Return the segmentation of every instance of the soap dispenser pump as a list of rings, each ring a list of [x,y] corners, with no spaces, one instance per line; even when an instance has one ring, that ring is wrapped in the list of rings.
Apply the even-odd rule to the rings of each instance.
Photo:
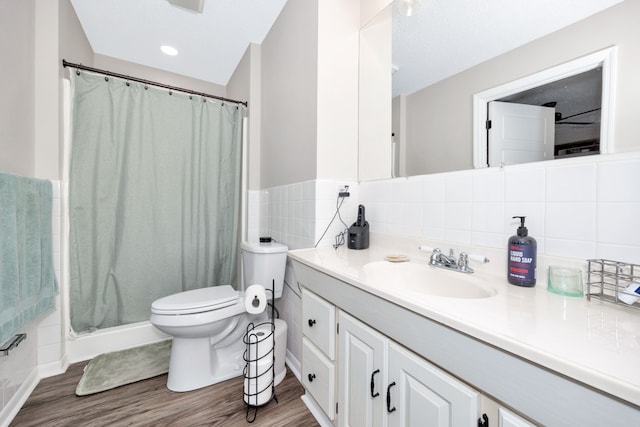
[[[508,282],[517,286],[530,287],[535,286],[536,280],[537,246],[536,240],[532,237],[528,236],[528,230],[525,226],[525,216],[513,216],[520,219],[520,225],[517,230],[516,235],[510,237],[508,244]]]

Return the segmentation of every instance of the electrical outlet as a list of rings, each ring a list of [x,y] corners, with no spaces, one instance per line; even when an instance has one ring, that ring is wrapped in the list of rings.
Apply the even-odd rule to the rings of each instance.
[[[338,197],[342,197],[345,198],[350,196],[349,190],[349,186],[347,185],[345,185],[339,190]]]

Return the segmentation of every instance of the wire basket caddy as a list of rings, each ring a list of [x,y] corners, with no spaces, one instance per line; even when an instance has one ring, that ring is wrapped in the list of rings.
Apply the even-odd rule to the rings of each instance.
[[[621,300],[621,296],[626,294],[633,295],[625,291],[628,285],[634,281],[640,283],[640,265],[603,259],[588,259],[587,286],[587,299],[596,298],[640,310],[640,303],[627,304]]]
[[[272,288],[271,311],[271,316],[268,321],[256,324],[250,322],[243,337],[245,348],[243,356],[245,363],[243,374],[244,379],[243,398],[247,406],[246,421],[252,423],[256,419],[258,407],[266,404],[272,400],[278,401],[275,392],[275,332],[273,290]]]

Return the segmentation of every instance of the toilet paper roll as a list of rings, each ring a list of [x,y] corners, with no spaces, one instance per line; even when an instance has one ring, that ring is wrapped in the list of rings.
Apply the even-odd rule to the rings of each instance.
[[[265,309],[267,304],[267,300],[265,290],[263,286],[259,285],[251,285],[246,289],[245,294],[245,308],[248,314],[257,314],[262,313]]]
[[[259,406],[268,402],[272,396],[273,369],[272,368],[272,361],[259,361],[248,363],[244,381],[244,399],[247,404],[255,406]]]
[[[271,385],[271,381],[267,382],[267,384],[261,387],[262,384],[258,384],[257,387],[255,382],[246,378],[244,381],[244,401],[248,404],[254,406],[260,406],[268,403],[272,396],[273,391]]]
[[[250,331],[247,332],[247,340],[248,344],[247,353],[247,361],[252,361],[266,359],[273,360],[267,356],[273,352],[274,341],[272,329],[272,324],[264,324],[256,327]]]

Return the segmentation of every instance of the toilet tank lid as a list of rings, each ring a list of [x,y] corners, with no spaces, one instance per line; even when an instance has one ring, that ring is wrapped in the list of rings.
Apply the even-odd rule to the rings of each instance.
[[[251,242],[242,242],[241,247],[243,251],[254,253],[280,253],[287,252],[288,248],[286,245],[272,241],[267,243]]]

